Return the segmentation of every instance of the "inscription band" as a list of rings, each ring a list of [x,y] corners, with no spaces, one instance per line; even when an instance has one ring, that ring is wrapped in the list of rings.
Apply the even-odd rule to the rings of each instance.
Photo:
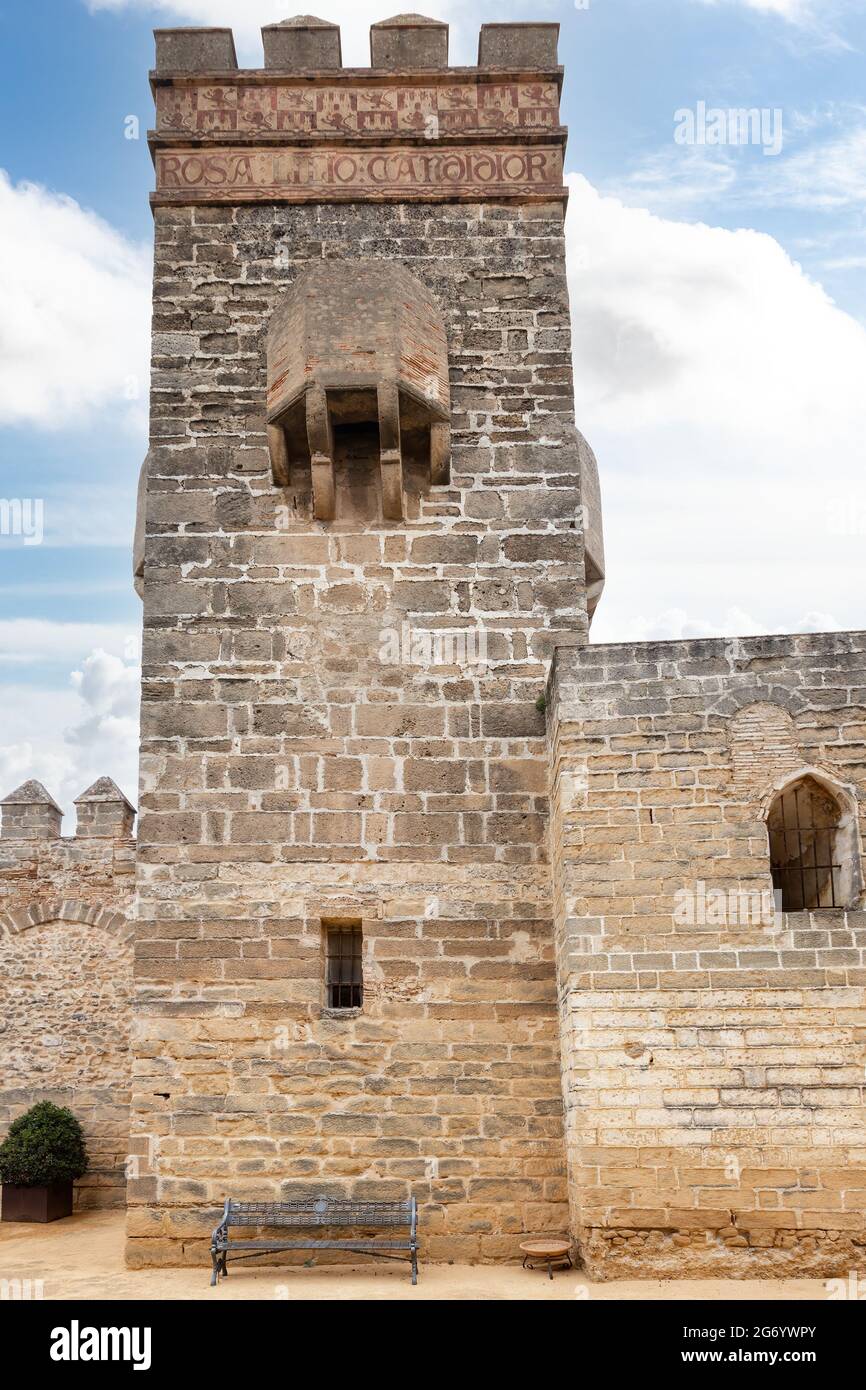
[[[399,148],[278,149],[239,147],[159,150],[155,153],[157,184],[154,202],[378,200],[410,197],[444,199],[498,196],[509,198],[563,198],[562,148],[533,145],[479,148],[450,147],[443,149]]]

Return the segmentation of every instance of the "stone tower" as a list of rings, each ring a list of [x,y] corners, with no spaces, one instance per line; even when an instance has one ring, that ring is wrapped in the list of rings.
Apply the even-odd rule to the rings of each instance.
[[[264,29],[264,70],[239,70],[228,29],[157,30],[154,221],[156,234],[150,448],[144,473],[135,567],[145,606],[136,965],[138,988],[128,1255],[135,1265],[201,1258],[223,1196],[271,1199],[316,1192],[386,1198],[418,1195],[429,1258],[513,1257],[522,1237],[568,1228],[549,860],[544,688],[554,647],[583,646],[603,575],[595,459],[575,428],[563,227],[565,201],[556,24],[485,24],[476,68],[449,67],[447,25],[408,14],[371,27],[371,68],[342,68],[339,28],[307,16]]]
[[[485,25],[475,69],[448,67],[447,27],[413,14],[372,26],[370,69],[343,69],[339,29],[309,16],[264,29],[264,69],[240,72],[228,30],[157,31],[156,242],[151,444],[142,477],[134,566],[145,609],[139,840],[131,804],[107,776],[76,798],[77,834],[63,838],[61,805],[29,779],[0,802],[0,1131],[37,1098],[73,1104],[93,1159],[76,1196],[80,1206],[127,1205],[132,1264],[203,1263],[224,1197],[261,1201],[331,1195],[367,1200],[419,1199],[424,1260],[514,1259],[523,1237],[568,1233],[590,1277],[860,1276],[866,1259],[866,632],[598,645],[586,639],[604,577],[596,466],[573,420],[555,24]]]

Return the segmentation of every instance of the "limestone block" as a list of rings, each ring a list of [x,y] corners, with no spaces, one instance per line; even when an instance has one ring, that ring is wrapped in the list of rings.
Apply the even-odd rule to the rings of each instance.
[[[265,69],[291,72],[332,70],[342,68],[340,27],[311,16],[298,16],[277,24],[264,27],[262,31],[265,65]]]
[[[443,69],[448,67],[448,45],[449,29],[447,24],[416,14],[405,14],[370,25],[371,66],[375,69],[410,72],[417,70]]]
[[[0,802],[2,809],[2,836],[8,839],[50,839],[59,837],[63,812],[41,783],[32,779],[4,798]]]
[[[154,30],[156,45],[156,69],[159,74],[180,74],[202,72],[225,72],[237,69],[237,60],[232,30],[227,28],[187,27]]]
[[[557,52],[559,29],[559,23],[502,23],[484,24],[480,27],[478,66],[502,68],[515,71],[554,68],[558,64]]]
[[[135,816],[135,809],[110,777],[99,779],[76,799],[77,816],[76,835],[99,838],[122,839],[131,837]]]

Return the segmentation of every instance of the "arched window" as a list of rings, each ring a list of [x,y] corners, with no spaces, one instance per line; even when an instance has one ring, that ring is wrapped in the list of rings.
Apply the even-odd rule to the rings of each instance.
[[[791,912],[823,908],[840,908],[855,905],[859,890],[859,859],[855,814],[831,789],[810,773],[798,777],[779,791],[768,808],[767,821],[774,891],[781,894],[781,910]]]

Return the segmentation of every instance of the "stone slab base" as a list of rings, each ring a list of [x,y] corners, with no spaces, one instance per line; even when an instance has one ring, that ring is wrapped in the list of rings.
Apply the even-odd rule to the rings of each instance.
[[[688,1232],[650,1231],[594,1228],[584,1231],[579,1241],[581,1263],[592,1280],[715,1278],[846,1278],[851,1271],[866,1271],[866,1227],[862,1232],[812,1231],[743,1231],[726,1238],[707,1231]]]

